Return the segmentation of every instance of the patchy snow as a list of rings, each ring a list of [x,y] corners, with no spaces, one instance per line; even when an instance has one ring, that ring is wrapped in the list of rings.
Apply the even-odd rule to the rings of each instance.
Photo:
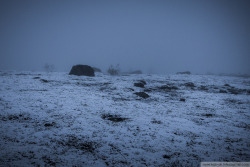
[[[97,73],[96,77],[74,76],[65,73],[9,72],[0,72],[0,166],[140,166],[199,166],[201,161],[250,161],[250,124],[250,78],[228,77],[205,75],[151,75],[141,74],[135,75],[113,76]],[[146,84],[144,89],[133,85],[140,80],[144,80]],[[146,92],[150,97],[145,99],[138,96],[134,92]]]

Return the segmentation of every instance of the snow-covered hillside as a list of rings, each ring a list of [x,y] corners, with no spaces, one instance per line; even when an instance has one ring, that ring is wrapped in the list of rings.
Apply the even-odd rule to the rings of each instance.
[[[199,166],[201,161],[250,161],[250,120],[250,78],[227,77],[200,75],[150,75],[142,74],[138,75],[112,76],[99,73],[94,77],[74,76],[65,73],[9,72],[0,72],[0,166],[136,166]],[[138,97],[135,92],[144,92],[148,94],[149,98]],[[144,88],[134,86],[134,83],[146,81]]]

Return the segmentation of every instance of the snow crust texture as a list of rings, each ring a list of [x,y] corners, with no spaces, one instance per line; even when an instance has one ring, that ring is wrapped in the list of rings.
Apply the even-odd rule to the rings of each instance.
[[[109,166],[199,166],[201,161],[232,161],[237,162],[250,161],[250,78],[228,77],[205,75],[153,75],[139,74],[119,76],[113,76],[97,73],[96,77],[76,76],[56,72],[52,73],[22,72],[0,72],[0,166]],[[141,82],[143,86],[134,85]]]

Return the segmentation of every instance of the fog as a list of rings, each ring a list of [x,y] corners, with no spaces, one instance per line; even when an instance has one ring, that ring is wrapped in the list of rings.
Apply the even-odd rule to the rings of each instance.
[[[250,73],[250,2],[246,0],[206,0],[188,0],[141,1],[137,0],[131,1],[109,0],[105,1],[85,0],[52,0],[0,0],[0,70],[25,70],[42,71],[46,63],[55,65],[55,71],[69,71],[72,65],[79,64],[86,64],[100,68],[105,72],[110,65],[120,64],[121,71],[140,70],[146,73],[172,73],[188,70],[194,73],[201,73],[212,72],[219,73],[223,72],[232,73]]]

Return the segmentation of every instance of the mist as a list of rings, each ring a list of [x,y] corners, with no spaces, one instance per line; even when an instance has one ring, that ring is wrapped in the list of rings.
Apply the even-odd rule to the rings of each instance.
[[[0,70],[23,70],[42,71],[45,64],[54,64],[56,71],[69,71],[73,64],[85,64],[100,68],[105,72],[110,65],[120,64],[121,71],[140,70],[146,73],[171,73],[188,70],[195,73],[213,72],[218,73],[250,73],[250,3],[246,0],[215,0],[205,1],[201,0],[155,1],[81,1],[45,0],[41,1],[35,0],[1,0],[0,6]]]

